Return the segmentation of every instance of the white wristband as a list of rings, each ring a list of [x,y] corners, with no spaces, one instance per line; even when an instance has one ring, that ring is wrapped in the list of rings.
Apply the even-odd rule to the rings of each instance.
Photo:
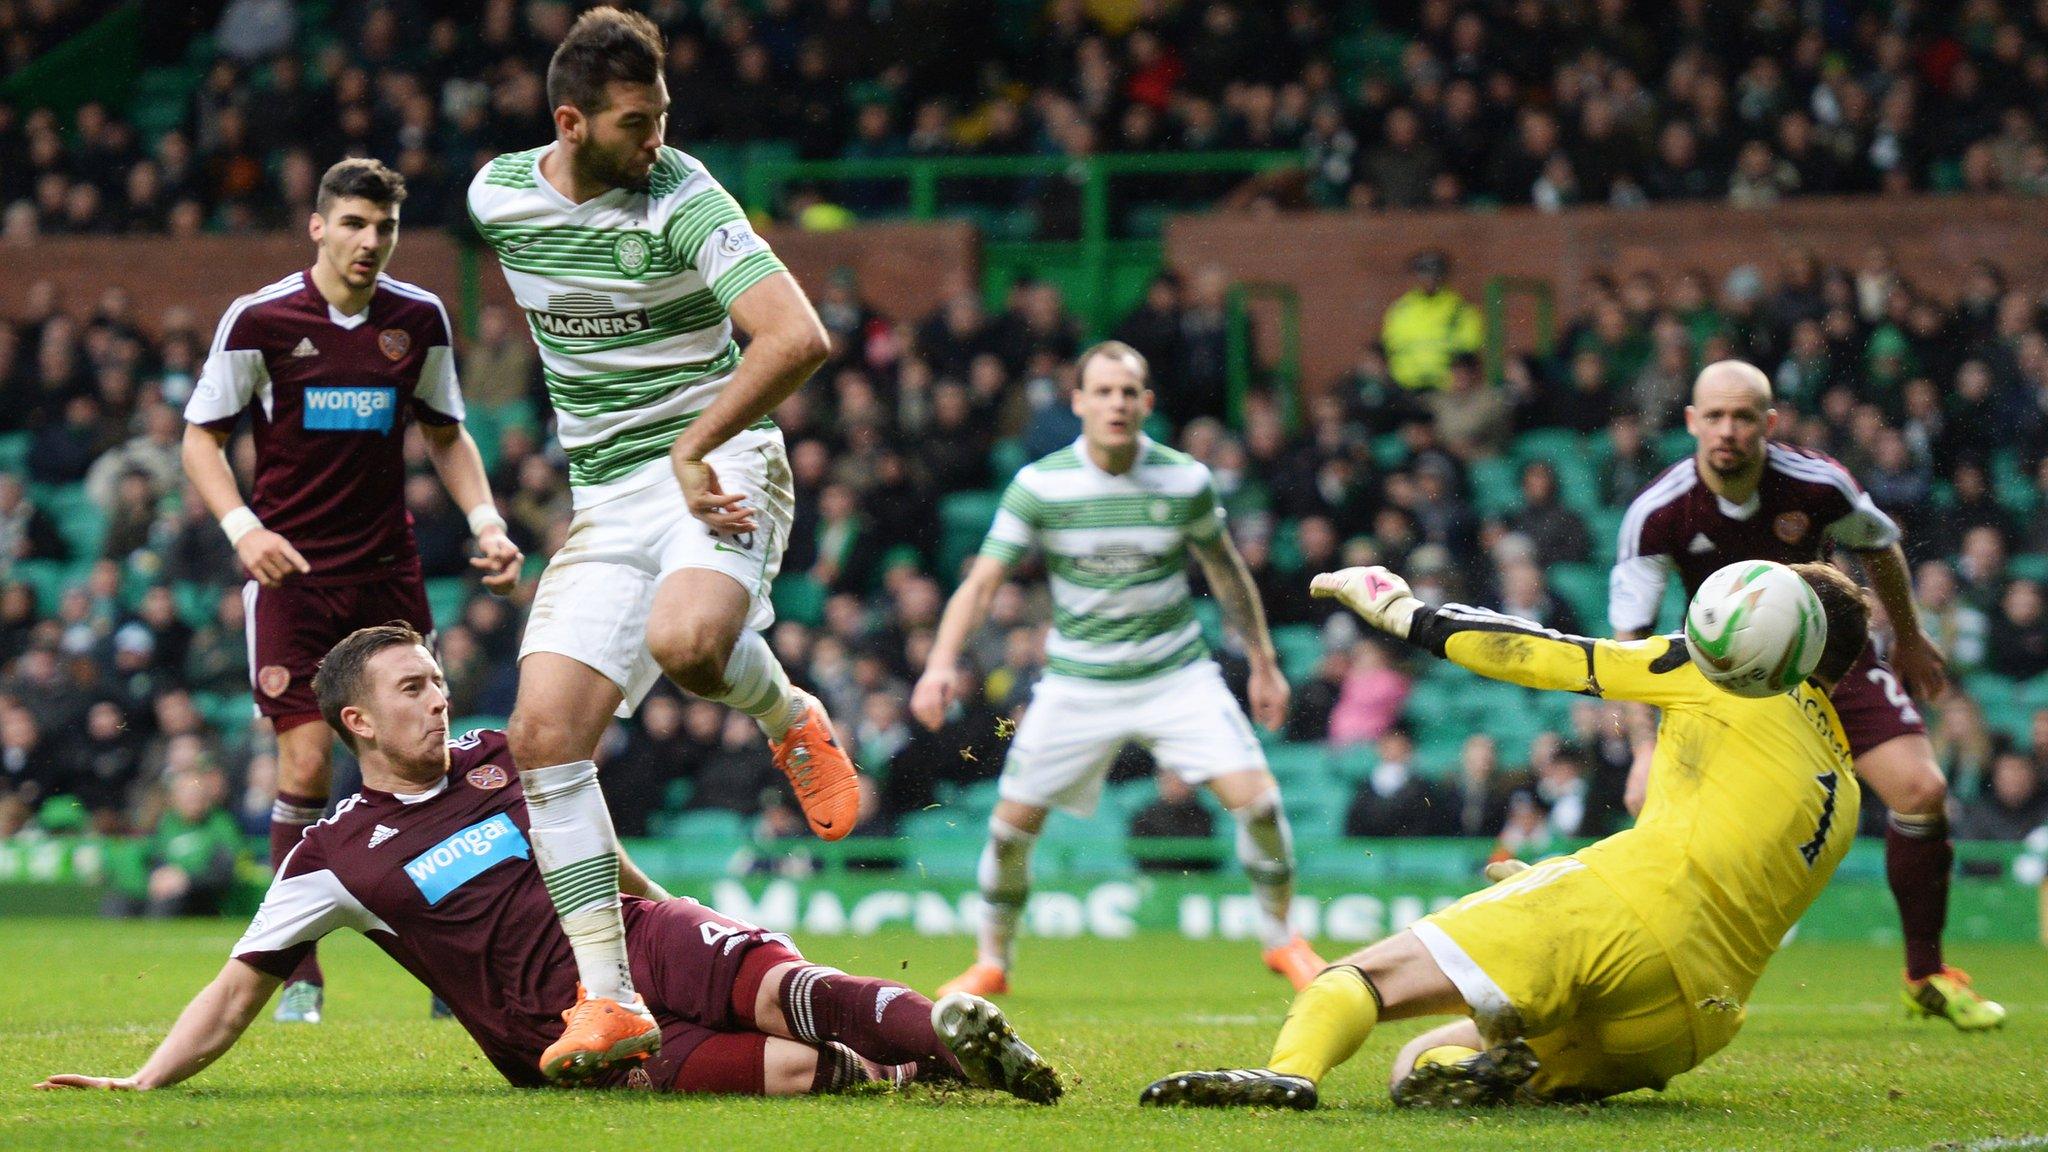
[[[467,514],[468,525],[472,536],[480,536],[482,532],[488,528],[495,527],[503,530],[508,526],[493,504],[483,503],[469,510]]]
[[[253,511],[246,506],[239,506],[220,518],[219,523],[231,546],[237,546],[242,538],[251,532],[264,528],[263,524]]]

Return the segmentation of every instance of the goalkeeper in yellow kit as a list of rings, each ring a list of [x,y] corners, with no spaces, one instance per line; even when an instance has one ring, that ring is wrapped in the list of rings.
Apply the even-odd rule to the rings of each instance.
[[[1314,595],[1338,598],[1375,628],[1492,678],[1528,686],[1648,703],[1663,709],[1648,797],[1634,828],[1514,874],[1325,969],[1294,1001],[1266,1068],[1176,1073],[1145,1088],[1143,1103],[1314,1108],[1323,1075],[1355,1054],[1377,1021],[1455,1014],[1467,1017],[1416,1037],[1397,1056],[1390,1083],[1396,1104],[1458,1106],[1519,1101],[1583,1101],[1665,1084],[1727,1045],[1742,1024],[1750,992],[1785,935],[1829,880],[1854,835],[1860,801],[1845,738],[1827,695],[1867,642],[1868,611],[1857,585],[1826,564],[1792,566],[1818,594],[1826,614],[1827,642],[1813,677],[1787,694],[1754,700],[1722,692],[1695,670],[1679,635],[1627,642],[1569,636],[1502,614],[1455,605],[1430,610],[1384,568],[1355,568],[1314,578]]]

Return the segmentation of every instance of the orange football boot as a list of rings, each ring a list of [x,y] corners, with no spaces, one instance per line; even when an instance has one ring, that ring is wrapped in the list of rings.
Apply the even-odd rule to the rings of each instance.
[[[660,1051],[661,1029],[637,994],[629,1005],[607,998],[590,998],[579,983],[576,1004],[561,1014],[566,1024],[563,1034],[543,1052],[539,1068],[549,1080],[564,1083],[581,1082],[623,1062],[646,1060]]]
[[[938,989],[935,999],[942,999],[955,993],[966,993],[973,996],[988,997],[1006,994],[1008,990],[1006,970],[989,963],[976,962],[961,974]]]
[[[776,767],[788,778],[812,832],[822,840],[835,841],[846,837],[857,823],[859,808],[858,778],[856,769],[835,738],[829,717],[816,699],[806,696],[804,709],[797,722],[789,727],[783,740],[770,742]]]
[[[1302,936],[1295,936],[1286,945],[1263,952],[1264,963],[1270,970],[1287,978],[1296,991],[1306,988],[1327,965]]]

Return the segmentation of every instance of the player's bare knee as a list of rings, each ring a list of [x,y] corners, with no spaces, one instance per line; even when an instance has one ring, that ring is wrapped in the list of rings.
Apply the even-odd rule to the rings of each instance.
[[[515,765],[522,769],[535,769],[577,761],[588,757],[592,749],[573,747],[576,735],[562,718],[544,709],[516,709],[506,726],[506,739]]]
[[[650,625],[647,635],[648,649],[667,676],[687,691],[700,696],[716,695],[725,690],[723,678],[725,664],[732,644],[719,645],[719,638],[711,630],[671,624],[658,627]]]
[[[810,1094],[817,1080],[819,1050],[811,1045],[778,1037],[769,1037],[766,1042],[763,1057],[763,1094],[769,1096],[793,1096]]]
[[[1916,770],[1899,774],[1881,797],[1892,811],[1905,815],[1928,816],[1943,814],[1946,810],[1948,791],[1946,780],[1932,763],[1915,766]]]

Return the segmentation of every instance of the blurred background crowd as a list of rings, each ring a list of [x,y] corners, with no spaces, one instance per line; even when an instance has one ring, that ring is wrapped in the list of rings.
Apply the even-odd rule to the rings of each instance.
[[[1496,374],[1481,364],[1480,316],[1443,252],[1400,253],[1413,282],[1342,377],[1231,399],[1225,374],[1227,274],[1201,266],[1164,271],[1112,330],[1150,359],[1159,403],[1150,431],[1207,463],[1276,630],[1296,705],[1268,749],[1304,835],[1495,837],[1510,852],[1615,827],[1628,754],[1620,713],[1599,703],[1498,694],[1377,643],[1305,591],[1310,573],[1365,561],[1398,567],[1427,599],[1480,602],[1563,629],[1600,632],[1621,507],[1689,446],[1681,413],[1696,368],[1727,356],[1756,362],[1775,380],[1784,438],[1840,458],[1904,527],[1921,605],[1959,680],[1930,716],[1964,837],[2016,840],[2048,819],[2048,304],[2030,270],[1980,263],[1953,295],[1931,290],[1881,246],[1846,265],[1760,243],[1753,263],[1724,276],[1592,273],[1551,347],[1514,349]],[[991,38],[966,27],[986,5],[923,0],[648,4],[670,34],[671,138],[686,148],[772,144],[798,156],[1069,155],[1136,150],[1299,149],[1295,177],[1253,181],[1255,197],[1357,211],[1432,205],[1607,203],[2048,187],[2048,2],[1877,5],[1542,3],[1380,5],[1394,31],[1340,36],[1353,7],[1331,1],[1003,4]],[[180,309],[143,317],[119,287],[76,299],[40,283],[0,325],[0,834],[152,832],[212,861],[202,829],[264,830],[274,786],[273,747],[250,717],[241,580],[230,548],[181,479],[181,415],[216,319]],[[904,708],[941,608],[1010,473],[1079,433],[1066,402],[1084,329],[1053,282],[1022,278],[997,302],[963,280],[929,316],[891,319],[847,269],[813,289],[835,345],[831,362],[775,415],[789,445],[799,504],[771,639],[795,678],[824,698],[871,778],[862,832],[910,829],[933,805],[985,799],[1042,660],[1050,609],[1035,567],[1022,568],[969,648],[976,688],[945,730],[922,732]],[[247,230],[297,226],[324,164],[351,152],[393,159],[409,178],[408,225],[462,225],[461,188],[489,155],[549,138],[544,61],[575,9],[561,2],[323,4],[235,0],[208,14],[214,50],[189,98],[151,121],[88,104],[70,119],[0,101],[0,202],[5,234]],[[769,838],[801,829],[752,722],[664,688],[608,737],[599,759],[622,833],[664,835],[705,812]],[[487,307],[460,360],[472,423],[515,540],[538,560],[561,542],[570,500],[532,347],[516,314]],[[466,577],[466,527],[413,443],[407,489],[457,713],[483,724],[510,711],[528,581],[510,599],[485,595]],[[1209,836],[1214,812],[1132,751],[1117,767],[1108,818],[1143,836]],[[0,0],[0,57],[10,68],[78,28],[95,4]],[[1053,184],[998,186],[1046,237],[1071,228],[1071,193]],[[1235,194],[1234,180],[1137,187],[1134,197],[1183,209]],[[867,215],[896,212],[895,186],[798,189]],[[1227,671],[1242,676],[1241,641],[1204,615]],[[933,46],[987,42],[981,56]]]

